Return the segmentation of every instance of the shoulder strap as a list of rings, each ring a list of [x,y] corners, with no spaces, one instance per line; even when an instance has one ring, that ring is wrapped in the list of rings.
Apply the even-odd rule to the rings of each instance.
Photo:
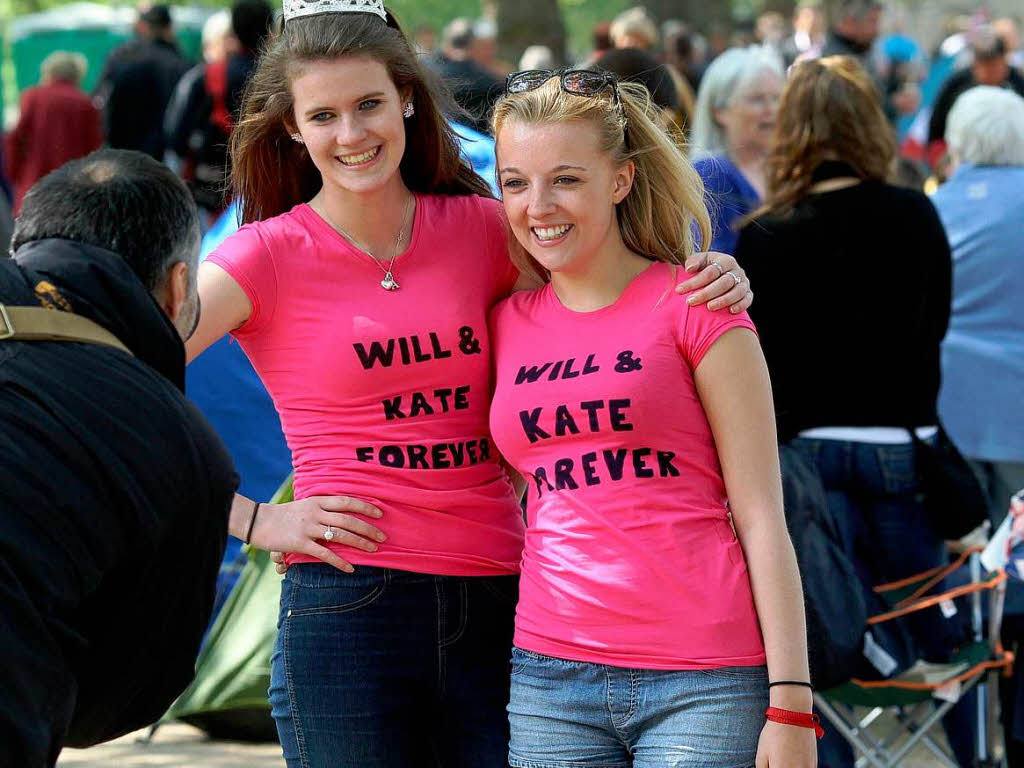
[[[68,312],[39,307],[17,306],[6,306],[0,303],[0,341],[9,339],[19,341],[65,341],[86,343],[114,347],[131,355],[130,350],[112,333],[88,318]]]

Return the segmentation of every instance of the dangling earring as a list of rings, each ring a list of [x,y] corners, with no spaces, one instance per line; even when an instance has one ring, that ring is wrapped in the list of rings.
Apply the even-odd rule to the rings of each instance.
[[[405,106],[403,111],[403,115],[406,119],[410,118],[415,114],[415,110],[413,102],[409,101]]]
[[[304,144],[304,141],[302,137],[299,133],[290,133],[290,138],[294,141],[300,144]]]

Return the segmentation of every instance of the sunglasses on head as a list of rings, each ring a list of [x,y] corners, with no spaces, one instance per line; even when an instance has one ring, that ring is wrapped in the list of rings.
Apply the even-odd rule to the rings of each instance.
[[[616,105],[621,107],[615,77],[608,72],[581,69],[546,70],[537,69],[510,73],[506,79],[505,92],[511,94],[522,93],[538,89],[554,77],[558,77],[561,89],[569,94],[587,97],[597,96],[607,88],[611,88]]]

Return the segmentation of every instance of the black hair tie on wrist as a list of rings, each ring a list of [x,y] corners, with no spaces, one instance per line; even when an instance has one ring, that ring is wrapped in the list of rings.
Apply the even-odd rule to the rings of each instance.
[[[776,686],[794,686],[805,687],[813,691],[814,689],[813,685],[808,682],[799,681],[783,680],[784,681],[771,682],[768,686],[769,689]]]
[[[255,522],[261,503],[259,502],[255,502],[252,514],[245,537],[242,542],[247,545],[250,543],[251,537]]]

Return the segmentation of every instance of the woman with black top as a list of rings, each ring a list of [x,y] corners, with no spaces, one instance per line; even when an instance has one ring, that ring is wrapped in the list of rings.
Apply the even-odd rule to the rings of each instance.
[[[887,184],[897,147],[866,71],[851,57],[830,57],[796,65],[783,94],[778,127],[767,171],[767,194],[762,214],[742,228],[735,255],[759,290],[752,312],[772,379],[780,441],[789,442],[819,470],[847,546],[872,584],[888,582],[931,568],[943,561],[944,544],[932,531],[919,500],[910,427],[924,440],[935,434],[940,345],[950,313],[951,255],[945,232],[933,206],[921,192]],[[950,652],[953,628],[936,608],[908,625],[924,656],[934,659]],[[820,764],[832,767],[854,764],[847,746],[845,756],[820,754]],[[827,297],[828,306],[808,309],[808,297]]]

